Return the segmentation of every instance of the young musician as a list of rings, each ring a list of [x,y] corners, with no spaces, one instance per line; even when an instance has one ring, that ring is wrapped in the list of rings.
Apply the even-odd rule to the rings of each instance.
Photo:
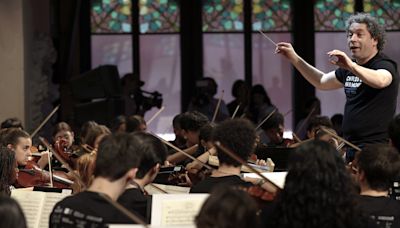
[[[215,127],[212,135],[212,139],[214,142],[218,141],[225,147],[236,154],[245,161],[248,157],[253,152],[255,145],[256,133],[254,127],[249,120],[241,119],[235,119],[233,120],[228,120],[224,121]],[[215,187],[219,185],[230,186],[250,186],[250,183],[244,181],[240,178],[241,164],[219,149],[217,147],[217,153],[219,161],[219,166],[217,170],[214,170],[210,177],[207,178],[193,186],[190,191],[192,193],[208,193]]]
[[[282,114],[278,112],[276,112],[271,115],[269,119],[263,123],[261,127],[263,130],[268,139],[268,141],[267,146],[272,147],[287,147],[288,145],[288,141],[283,138],[284,128],[284,118]]]
[[[23,166],[27,165],[28,159],[31,154],[32,141],[29,134],[23,130],[16,128],[9,128],[0,131],[0,137],[1,145],[5,146],[15,152],[16,161],[18,166]],[[41,157],[37,163],[39,168],[43,169],[48,163],[48,153],[42,153]]]
[[[138,115],[130,115],[132,116],[128,116],[126,122],[126,132],[130,133],[133,132],[141,131],[145,132],[147,130],[147,126],[146,122],[142,116]]]
[[[201,150],[196,147],[193,147],[200,143],[199,137],[200,129],[209,122],[208,118],[203,114],[199,112],[195,111],[188,112],[184,112],[180,118],[181,127],[183,135],[186,141],[186,146],[189,148],[185,151],[192,155],[196,157],[202,153]],[[176,153],[168,156],[167,159],[169,162],[177,164],[182,162],[185,163],[189,162],[188,160],[184,160],[188,158],[177,151]]]
[[[284,227],[330,228],[347,227],[369,227],[368,222],[366,217],[362,217],[361,213],[356,207],[355,201],[357,194],[349,173],[346,168],[342,159],[333,147],[327,142],[318,140],[314,140],[300,145],[292,155],[289,161],[289,170],[285,182],[285,186],[276,199],[276,207],[262,217],[267,224],[267,227],[283,228]]]
[[[177,114],[173,119],[172,123],[173,129],[175,136],[175,140],[171,142],[174,145],[181,149],[187,148],[186,147],[186,141],[184,137],[183,132],[181,125],[181,118],[183,114],[181,113],[182,114]]]
[[[101,227],[111,223],[133,223],[127,216],[108,202],[105,198],[116,201],[123,192],[128,184],[135,178],[142,156],[141,141],[132,135],[122,134],[120,135],[109,135],[102,139],[99,148],[95,165],[94,175],[94,179],[89,188],[85,191],[66,198],[55,205],[50,217],[50,227],[77,227],[81,226],[88,227]]]
[[[317,115],[319,116],[314,116],[310,118],[309,123],[306,129],[307,129],[307,138],[310,139],[315,138],[318,131],[323,127],[331,129],[333,129],[333,126],[329,118],[325,116],[321,116]]]
[[[1,194],[10,195],[11,193],[11,187],[12,185],[16,180],[17,175],[16,170],[16,166],[15,153],[8,148],[0,145],[0,196]]]
[[[374,220],[379,228],[391,228],[400,227],[400,202],[390,198],[388,198],[388,192],[394,180],[400,172],[400,156],[395,149],[387,145],[371,145],[364,148],[356,158],[357,160],[357,167],[353,168],[361,190],[360,202],[360,206],[363,212]]]
[[[259,218],[256,213],[258,209],[253,198],[250,197],[248,193],[238,189],[221,186],[214,189],[203,205],[199,213],[195,219],[196,227],[201,228],[229,227],[254,228],[259,227]]]
[[[318,89],[325,90],[329,90],[343,88],[346,95],[346,102],[344,111],[343,128],[344,138],[356,145],[360,147],[366,144],[384,143],[388,142],[387,126],[395,113],[399,82],[398,70],[396,62],[386,56],[382,52],[385,41],[385,31],[376,18],[364,13],[359,13],[350,17],[347,21],[346,26],[347,44],[353,58],[348,57],[345,52],[338,50],[333,50],[328,53],[332,64],[339,67],[337,70],[325,73],[310,65],[297,54],[290,43],[281,42],[277,44],[276,53],[281,54],[288,59],[301,74],[314,86]],[[350,161],[353,159],[354,153],[348,153],[346,158]]]
[[[66,143],[65,144],[66,149],[70,149],[74,142],[74,133],[69,125],[65,122],[60,122],[55,125],[52,136],[53,136],[53,141],[55,142],[61,140],[62,140]]]
[[[389,125],[389,129],[388,131],[390,139],[390,143],[400,154],[400,115],[396,115],[391,121]],[[391,198],[398,200],[400,200],[400,174],[398,174],[397,178],[394,180],[391,188],[389,193]]]
[[[166,159],[167,152],[166,148],[162,142],[154,136],[143,132],[132,133],[141,145],[140,148],[142,155],[136,176],[128,185],[124,193],[119,197],[118,201],[126,208],[131,211],[135,212],[140,215],[144,218],[146,222],[150,223],[150,208],[148,208],[149,202],[152,196],[148,196],[144,189],[145,186],[153,182],[159,171],[160,167]]]

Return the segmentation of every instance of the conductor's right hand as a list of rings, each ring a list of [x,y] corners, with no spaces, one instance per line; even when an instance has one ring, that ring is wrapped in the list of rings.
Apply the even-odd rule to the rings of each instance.
[[[280,54],[284,56],[290,61],[293,63],[294,62],[299,59],[299,57],[295,51],[292,45],[292,44],[284,42],[280,42],[279,44],[278,42],[275,51],[275,53]]]

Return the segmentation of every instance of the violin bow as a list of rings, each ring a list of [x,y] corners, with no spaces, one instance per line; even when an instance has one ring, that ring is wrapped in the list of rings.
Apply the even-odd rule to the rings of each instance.
[[[162,106],[151,118],[147,121],[147,125],[149,125],[165,108],[165,106]]]
[[[292,132],[293,139],[298,143],[302,142],[302,140],[295,134],[297,133]]]
[[[48,161],[49,171],[50,179],[49,177],[50,181],[50,186],[53,188],[54,187],[53,182],[53,174],[50,155],[51,152],[49,152],[47,153]]]
[[[276,109],[275,109],[268,115],[259,123],[255,129],[257,131],[270,117],[278,110]]]
[[[58,110],[60,106],[61,105],[57,105],[52,111],[40,124],[33,132],[30,136],[32,139],[40,130],[48,121]]]
[[[342,143],[344,143],[348,145],[354,149],[358,151],[361,151],[361,149],[355,145],[351,143],[343,138],[337,135],[331,131],[326,128],[322,126],[321,125],[321,130],[333,137],[337,139],[342,141]],[[341,146],[342,147],[345,145]]]
[[[196,161],[198,162],[208,169],[212,170],[214,169],[210,166],[206,164],[200,160],[191,155],[180,149],[171,143],[162,138],[155,134],[150,132],[150,134],[154,136],[160,140],[165,144],[169,146],[175,150],[183,154],[187,157],[194,161]]]
[[[299,134],[297,133],[301,132],[306,125],[306,124],[309,120],[315,111],[317,107],[316,103],[315,105],[314,103],[313,107],[304,120],[298,128],[296,133]]]
[[[47,140],[42,137],[39,137],[39,139],[43,144],[56,158],[71,174],[80,184],[84,185],[84,184],[79,175],[77,175],[74,171],[62,157],[57,153],[56,154],[53,148]]]
[[[263,175],[257,170],[252,167],[253,166],[248,165],[246,161],[245,161],[241,158],[235,154],[235,153],[228,149],[224,146],[218,141],[215,141],[214,144],[223,152],[247,168],[260,177],[260,178],[269,183],[278,189],[282,189],[280,187],[271,181]]]
[[[152,183],[148,184],[155,189],[163,193],[164,194],[170,194],[168,192],[164,190]]]
[[[234,119],[240,107],[240,103],[239,106],[238,104],[231,118],[232,119]]]
[[[224,90],[222,90],[222,92],[217,104],[215,109],[214,112],[213,117],[211,123],[214,123],[218,114],[220,106],[221,103],[224,95]]]

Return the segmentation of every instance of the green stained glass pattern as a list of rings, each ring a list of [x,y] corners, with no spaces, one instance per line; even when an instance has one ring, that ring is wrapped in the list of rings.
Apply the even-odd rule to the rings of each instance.
[[[139,0],[139,6],[140,10],[139,14],[140,32],[143,33],[164,33],[179,32],[179,23],[180,25],[179,17],[179,13],[178,0]]]
[[[399,30],[400,28],[399,19],[400,21],[400,0],[394,0],[390,1],[386,0],[365,0],[364,3],[364,13],[368,13],[377,18],[378,18],[379,22],[384,26],[386,30]]]
[[[131,0],[91,0],[91,31],[94,33],[128,33],[132,31],[131,26],[132,19],[131,16]]]
[[[243,31],[243,0],[203,0],[203,32],[222,32]]]
[[[290,31],[291,27],[291,13],[290,0],[253,0],[252,26],[252,29],[255,31],[261,30],[266,31]]]
[[[314,11],[315,31],[341,31],[345,30],[345,23],[348,17],[354,13],[354,0],[339,0],[341,1],[333,0],[317,0],[315,3]]]

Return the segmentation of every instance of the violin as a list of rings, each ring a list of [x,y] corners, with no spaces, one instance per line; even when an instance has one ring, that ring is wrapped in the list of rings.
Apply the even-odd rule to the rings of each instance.
[[[169,167],[161,167],[156,177],[153,182],[154,183],[170,185],[177,185],[182,186],[186,184],[187,182],[185,175],[186,175],[186,169],[182,166],[173,166]]]
[[[66,140],[62,139],[58,140],[54,143],[54,152],[59,156],[71,167],[75,167],[76,161],[74,154],[74,153],[67,148],[68,143]]]
[[[49,186],[50,182],[51,182],[50,178],[50,174],[48,171],[40,169],[36,163],[32,161],[28,161],[27,165],[23,169],[18,169],[17,178],[17,187],[22,187],[45,186]],[[67,174],[61,171],[54,171],[52,175],[53,186],[57,188],[70,188],[73,183],[69,178],[70,178]]]
[[[273,193],[266,190],[260,186],[258,185],[255,185],[251,186],[244,190],[246,190],[246,191],[249,195],[262,200],[263,201],[272,201],[275,199],[276,195],[276,193]]]

